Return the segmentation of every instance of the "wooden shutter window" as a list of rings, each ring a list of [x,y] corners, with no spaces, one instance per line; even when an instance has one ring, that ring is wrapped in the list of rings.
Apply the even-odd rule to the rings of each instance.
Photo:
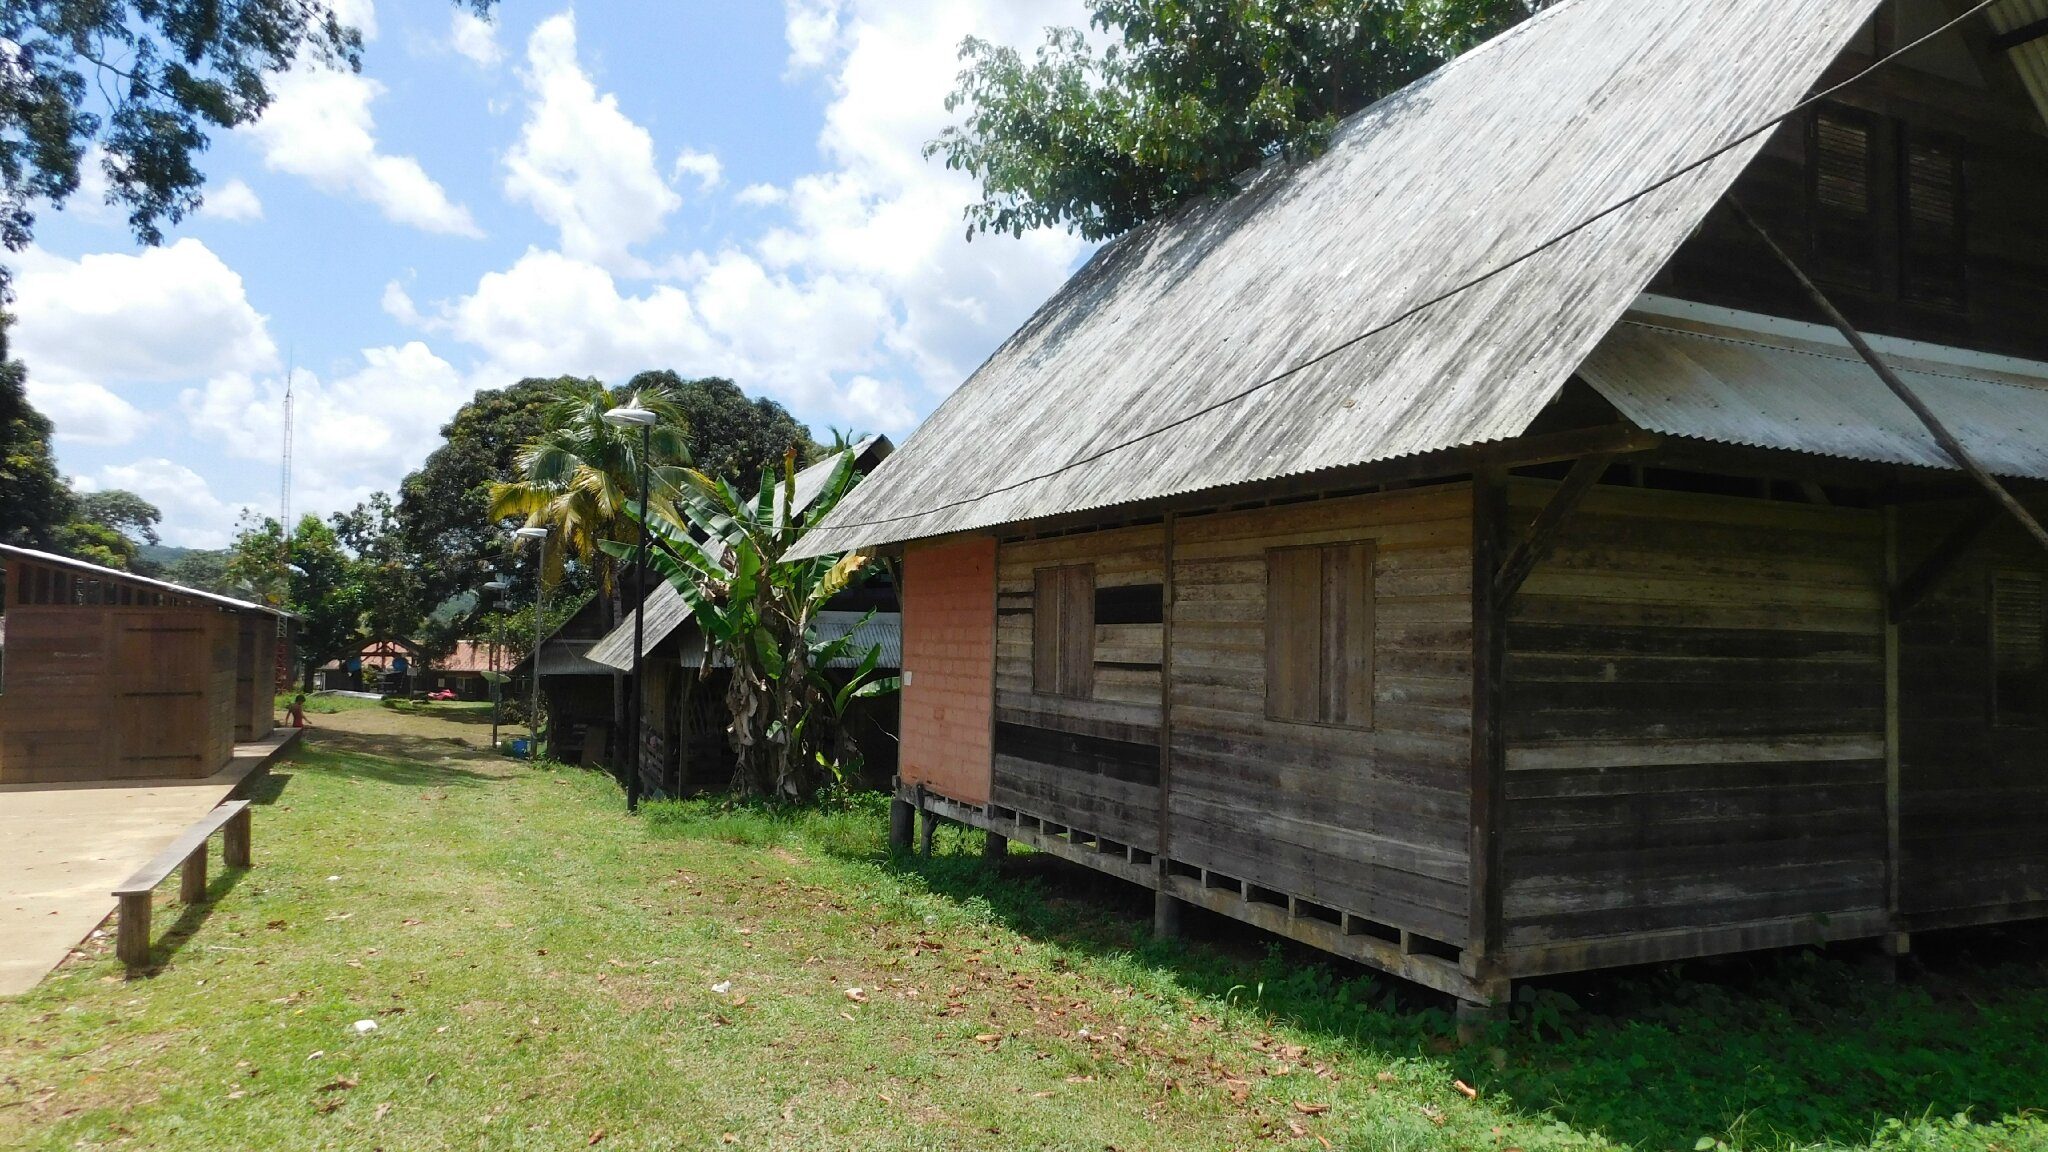
[[[1872,191],[1876,158],[1874,121],[1867,113],[1831,105],[1818,110],[1813,117],[1810,139],[1810,232],[1814,270],[1819,276],[1868,290],[1875,270],[1875,208]]]
[[[1992,642],[1994,723],[2003,726],[2040,726],[2048,722],[2048,578],[2028,573],[1995,573],[1992,582]]]
[[[1964,231],[1964,165],[1961,147],[1951,138],[1907,130],[1902,141],[1901,200],[1901,296],[1907,300],[1953,310],[1963,309],[1966,304],[1966,247]]]
[[[1088,698],[1093,692],[1095,582],[1093,565],[1071,565],[1037,570],[1034,574],[1033,625],[1033,691],[1038,694]]]
[[[1362,728],[1372,727],[1374,622],[1373,576],[1375,551],[1371,543],[1355,543],[1269,550],[1266,614],[1267,712],[1269,719]]]

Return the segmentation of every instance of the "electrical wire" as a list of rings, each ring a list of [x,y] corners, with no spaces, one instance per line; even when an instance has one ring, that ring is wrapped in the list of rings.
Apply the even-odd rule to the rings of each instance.
[[[1114,453],[1186,425],[1265,390],[1390,329],[1427,310],[1531,260],[1587,228],[1692,173],[1867,78],[1995,5],[2001,0],[1981,0],[1965,12],[1881,58],[1851,76],[1812,95],[1736,137],[1584,219],[1517,256],[1407,308],[1396,315],[1281,372],[1157,426],[1040,473],[971,495],[909,513],[820,525],[833,532],[897,523],[963,507],[1034,484],[1098,461]]]

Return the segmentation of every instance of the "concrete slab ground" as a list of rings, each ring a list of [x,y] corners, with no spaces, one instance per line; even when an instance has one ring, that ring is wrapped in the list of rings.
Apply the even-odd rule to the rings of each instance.
[[[15,996],[31,989],[116,908],[112,891],[212,808],[233,794],[249,776],[269,765],[300,736],[297,730],[280,729],[265,741],[237,746],[232,764],[210,778],[194,780],[84,782],[0,785],[0,996]]]

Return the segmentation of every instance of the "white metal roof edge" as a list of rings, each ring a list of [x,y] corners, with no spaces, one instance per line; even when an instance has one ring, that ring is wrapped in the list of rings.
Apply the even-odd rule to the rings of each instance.
[[[297,619],[296,613],[261,604],[237,599],[173,583],[56,554],[18,546],[0,544],[0,554],[19,556],[36,562],[61,566],[100,576],[148,586],[184,596],[195,597],[237,611],[251,611]]]

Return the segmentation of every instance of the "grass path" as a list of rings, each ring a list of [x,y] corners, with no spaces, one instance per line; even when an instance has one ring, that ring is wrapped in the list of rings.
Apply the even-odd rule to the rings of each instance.
[[[211,909],[189,916],[160,891],[158,972],[129,982],[99,940],[26,998],[0,1004],[0,1147],[257,1149],[794,1148],[1177,1150],[1265,1147],[1401,1149],[1691,1148],[1701,1136],[1771,1147],[1820,1142],[2011,1152],[2048,1145],[2048,1127],[2023,1109],[2048,1102],[2048,973],[2005,962],[1953,1004],[1941,985],[1835,992],[1839,966],[1770,971],[1759,998],[1661,976],[1603,983],[1604,1008],[1551,990],[1493,1044],[1452,1051],[1444,1017],[1388,985],[1304,963],[1298,953],[1145,942],[1142,908],[1065,870],[1057,883],[988,879],[968,838],[940,837],[950,854],[928,862],[884,860],[875,808],[786,821],[672,805],[630,822],[606,779],[578,771],[547,772],[483,755],[473,722],[433,727],[369,709],[319,717],[310,747],[275,773],[255,820],[256,869],[215,879]],[[1833,995],[1858,1019],[1815,1023],[1811,998]],[[1759,1050],[1786,1091],[1750,1087]],[[1821,1097],[1810,1117],[1784,1101]],[[1620,1002],[1665,1005],[1662,1020]]]

